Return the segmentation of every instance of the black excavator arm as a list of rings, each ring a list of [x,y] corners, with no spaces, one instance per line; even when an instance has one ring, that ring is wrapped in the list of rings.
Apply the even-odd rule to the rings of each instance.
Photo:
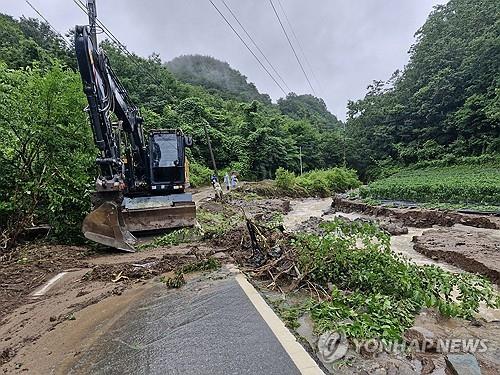
[[[89,26],[77,26],[75,31],[75,49],[85,94],[89,103],[88,112],[94,136],[95,143],[102,155],[96,160],[100,168],[101,175],[97,183],[97,191],[115,190],[125,183],[123,156],[125,157],[128,163],[127,169],[127,183],[134,185],[147,178],[148,162],[142,127],[142,119],[137,108],[130,100],[126,91],[111,68],[109,61],[105,53],[94,45]],[[129,147],[125,150],[126,155],[121,156],[122,142]],[[116,125],[112,123],[111,116],[113,112],[118,120]],[[127,139],[121,140],[120,134],[124,134]]]

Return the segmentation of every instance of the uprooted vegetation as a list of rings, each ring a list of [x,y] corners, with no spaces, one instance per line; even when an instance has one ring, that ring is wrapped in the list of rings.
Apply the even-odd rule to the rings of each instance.
[[[289,325],[294,326],[298,317],[307,312],[314,321],[317,332],[334,330],[345,333],[348,337],[399,340],[404,332],[413,325],[415,317],[423,307],[434,308],[444,316],[471,319],[481,303],[491,306],[499,306],[499,300],[490,282],[482,277],[466,273],[453,274],[435,266],[419,266],[391,251],[389,235],[372,223],[348,221],[344,219],[317,223],[310,230],[290,234],[284,233],[281,224],[281,215],[287,211],[286,204],[279,209],[271,205],[280,200],[265,199],[255,200],[250,204],[236,194],[230,204],[211,202],[206,203],[200,211],[200,228],[194,229],[200,237],[224,249],[252,278],[264,281],[267,288],[277,289],[289,295],[299,293],[301,302],[277,306],[277,310]],[[182,267],[170,277],[163,280],[170,288],[184,285]],[[190,239],[183,230],[166,238]],[[310,293],[304,298],[304,290]]]
[[[184,274],[195,272],[206,271],[212,271],[217,269],[221,266],[220,262],[216,259],[212,257],[207,257],[209,258],[199,260],[195,262],[188,263],[176,269],[174,274],[172,277],[168,277],[162,276],[159,280],[164,283],[168,288],[178,288],[185,284]]]
[[[287,293],[306,288],[311,292],[311,297],[305,302],[279,309],[288,323],[294,325],[294,319],[306,311],[310,312],[318,332],[333,330],[345,333],[348,337],[399,340],[406,329],[411,327],[417,314],[424,307],[435,308],[444,316],[470,319],[483,302],[490,306],[499,306],[499,300],[490,282],[479,276],[466,273],[454,275],[435,266],[419,266],[392,252],[388,235],[372,224],[338,220],[322,223],[316,233],[299,233],[292,236],[280,235],[275,229],[265,235],[256,235],[257,245],[253,245],[253,255],[246,258],[247,271],[254,276],[269,281],[268,287],[277,288]],[[256,226],[258,234],[263,232],[263,227]]]
[[[225,205],[222,203],[211,202],[205,204],[203,208],[198,209],[197,214],[198,225],[191,228],[183,228],[174,230],[156,238],[150,242],[140,245],[138,249],[142,250],[165,246],[174,246],[183,243],[188,243],[205,240],[210,240],[220,238],[232,229],[244,222],[244,213],[237,206]]]

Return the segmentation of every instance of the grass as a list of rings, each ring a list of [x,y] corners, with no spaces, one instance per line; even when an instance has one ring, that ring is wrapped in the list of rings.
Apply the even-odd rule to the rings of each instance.
[[[400,200],[431,204],[435,206],[439,204],[449,204],[459,208],[464,207],[481,208],[487,206],[500,207],[500,167],[493,165],[457,165],[453,166],[430,167],[419,169],[409,169],[401,171],[389,177],[375,181],[360,189],[360,195],[365,199],[377,199]]]
[[[323,170],[316,170],[308,172],[300,176],[295,176],[295,174],[280,167],[276,173],[275,186],[285,194],[293,196],[318,196],[323,197],[330,196],[334,193],[339,192],[344,192],[350,189],[359,187],[361,184],[354,170],[343,168],[334,168]]]

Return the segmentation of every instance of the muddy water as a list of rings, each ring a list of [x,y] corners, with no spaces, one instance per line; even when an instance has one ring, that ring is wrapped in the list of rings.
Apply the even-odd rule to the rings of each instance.
[[[297,229],[298,226],[312,217],[322,217],[326,220],[341,216],[348,218],[352,220],[363,217],[363,215],[352,213],[345,213],[337,212],[339,213],[324,215],[331,208],[332,198],[305,198],[307,199],[293,200],[290,202],[291,210],[284,218],[284,227],[286,231],[291,232]]]
[[[321,217],[326,220],[338,217],[345,217],[351,220],[359,218],[371,218],[367,216],[355,213],[349,213],[337,212],[333,214],[324,214],[331,208],[332,198],[308,198],[300,200],[293,200],[290,202],[291,210],[284,218],[284,224],[285,230],[291,232],[297,229],[300,224],[306,221],[311,217]],[[408,227],[408,234],[396,236],[391,236],[391,248],[394,252],[399,253],[408,258],[418,265],[428,265],[433,264],[451,272],[463,272],[462,270],[452,265],[434,260],[423,255],[414,250],[412,240],[413,236],[420,236],[425,229]]]
[[[326,220],[338,217],[345,217],[354,220],[358,218],[370,218],[369,216],[353,213],[349,213],[337,212],[333,214],[324,214],[331,208],[332,198],[308,198],[300,200],[292,200],[290,203],[291,211],[284,218],[284,226],[286,231],[291,232],[297,229],[298,226],[312,217],[321,217]],[[415,236],[419,236],[427,229],[408,227],[408,234],[396,236],[391,236],[391,249],[395,252],[400,254],[419,265],[435,265],[447,271],[458,273],[464,272],[463,270],[453,265],[447,263],[434,260],[414,250],[412,239]],[[458,224],[452,227],[458,231],[470,233],[473,232],[486,236],[500,240],[500,231],[490,229],[467,227]],[[476,317],[482,318],[489,322],[494,321],[500,321],[500,309],[491,309],[482,304]]]

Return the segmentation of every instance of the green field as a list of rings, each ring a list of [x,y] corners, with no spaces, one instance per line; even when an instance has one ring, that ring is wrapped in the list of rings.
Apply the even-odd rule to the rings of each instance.
[[[360,189],[360,197],[371,199],[401,200],[421,203],[442,204],[449,204],[467,207],[486,206],[500,206],[500,166],[490,165],[486,166],[462,165],[455,166],[433,167],[418,169],[407,169],[386,178],[374,181],[367,186]]]

